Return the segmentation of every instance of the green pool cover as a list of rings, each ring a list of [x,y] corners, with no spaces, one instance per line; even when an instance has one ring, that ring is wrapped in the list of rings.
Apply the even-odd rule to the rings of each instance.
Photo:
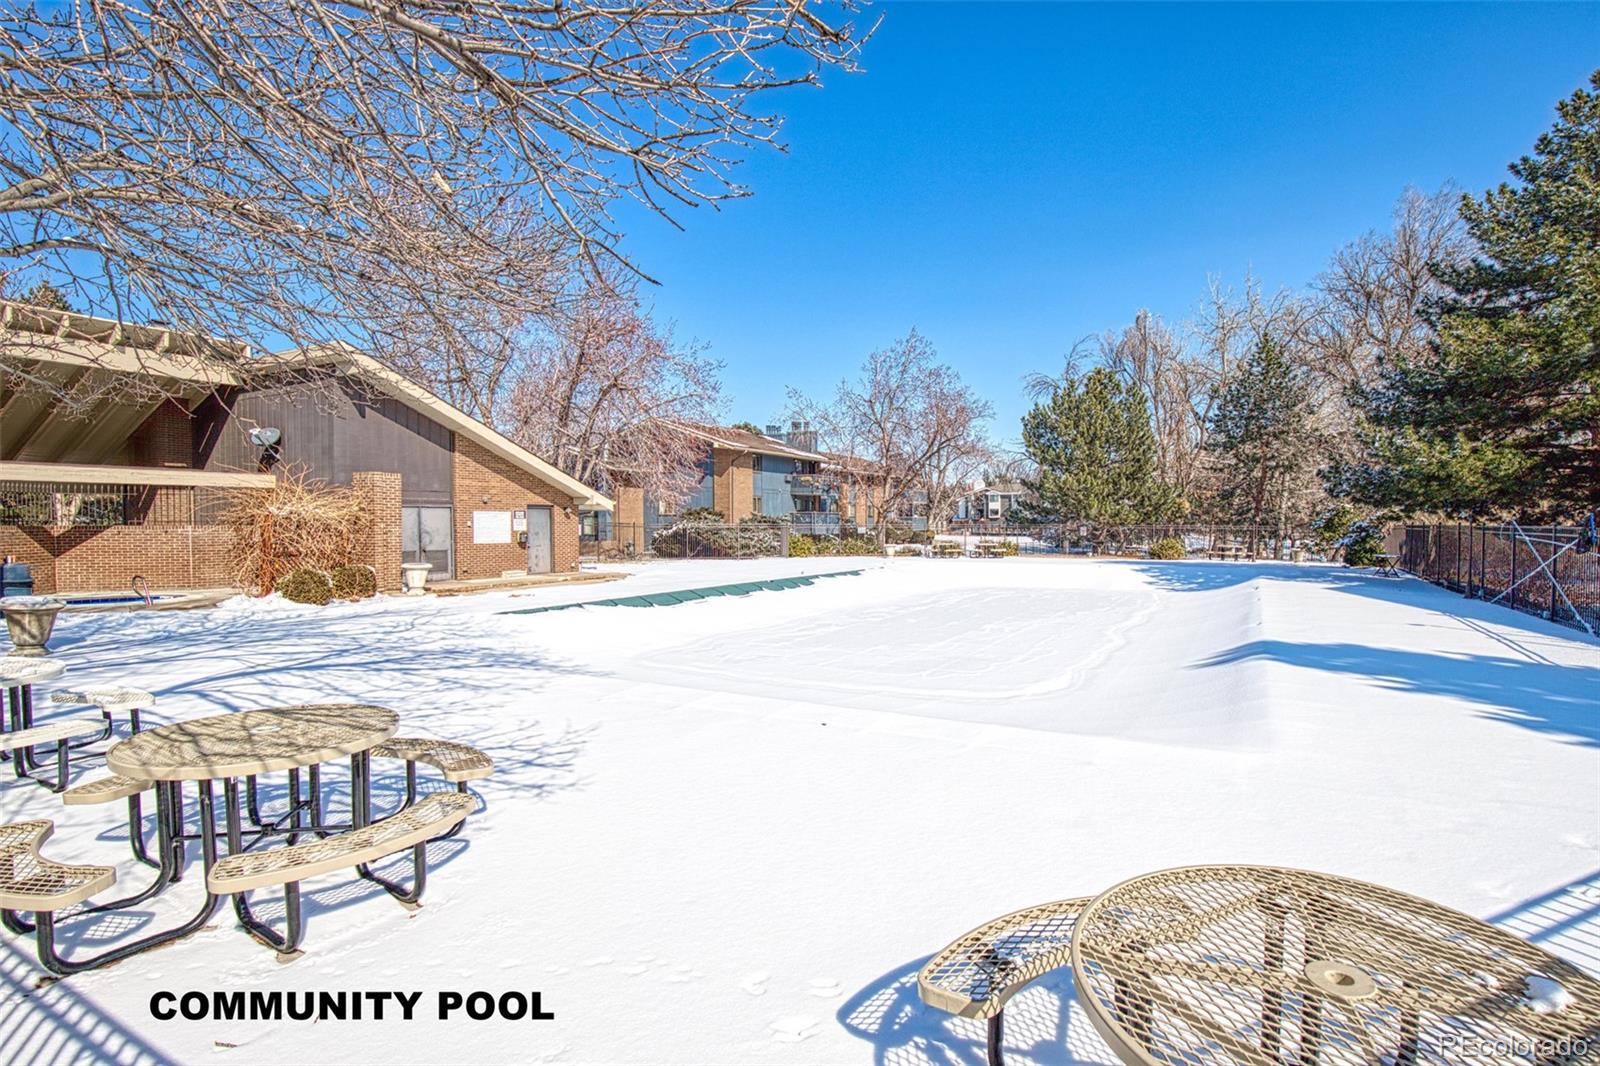
[[[808,586],[821,578],[858,575],[864,571],[857,570],[754,581],[601,600],[521,609],[500,613],[509,614],[531,614],[585,607],[648,607],[665,606],[721,596],[741,596],[756,592],[790,589]]]

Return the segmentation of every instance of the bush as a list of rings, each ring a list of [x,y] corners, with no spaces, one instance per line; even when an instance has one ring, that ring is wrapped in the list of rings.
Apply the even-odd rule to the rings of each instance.
[[[790,537],[789,548],[789,557],[810,557],[818,554],[815,538],[805,535],[795,535]]]
[[[288,572],[278,579],[274,589],[286,599],[298,603],[318,605],[326,605],[332,597],[332,585],[326,572],[307,567],[299,567]]]
[[[1187,552],[1183,543],[1178,537],[1164,537],[1156,540],[1149,546],[1149,558],[1159,560],[1177,560],[1186,558]]]
[[[1367,567],[1377,565],[1379,555],[1383,553],[1384,547],[1381,527],[1375,521],[1363,520],[1352,523],[1347,533],[1337,543],[1344,548],[1344,564],[1351,567]]]
[[[1001,543],[1001,554],[1005,557],[1014,557],[1019,555],[1020,551],[1018,542],[1014,540],[1003,540]]]
[[[349,565],[334,568],[329,574],[333,598],[345,600],[363,599],[375,595],[377,591],[377,585],[375,573],[371,567],[362,565]]]
[[[734,526],[714,522],[687,518],[654,534],[651,542],[654,553],[666,558],[701,557],[750,557],[777,556],[780,548],[780,528],[770,519],[751,519]]]
[[[849,556],[872,555],[882,555],[885,551],[875,538],[856,535],[841,537],[837,544],[836,554]]]

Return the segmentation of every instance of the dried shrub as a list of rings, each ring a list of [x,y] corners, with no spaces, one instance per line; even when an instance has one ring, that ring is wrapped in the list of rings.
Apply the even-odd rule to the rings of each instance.
[[[222,522],[231,529],[238,584],[266,595],[288,572],[304,567],[325,572],[354,563],[357,549],[371,522],[364,496],[349,488],[332,487],[308,477],[303,468],[286,470],[271,490],[239,490],[230,494]]]
[[[298,567],[283,575],[275,584],[275,590],[285,598],[294,602],[321,606],[329,603],[333,594],[332,584],[327,573],[308,567]]]
[[[363,599],[375,595],[377,591],[377,582],[375,573],[372,567],[364,565],[349,565],[336,567],[329,573],[333,596],[338,599],[347,600]]]

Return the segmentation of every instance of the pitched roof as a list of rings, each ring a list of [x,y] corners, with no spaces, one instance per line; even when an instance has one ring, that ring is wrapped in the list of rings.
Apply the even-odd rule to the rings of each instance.
[[[0,301],[0,355],[43,363],[159,378],[180,383],[185,394],[202,395],[214,387],[244,384],[236,365],[246,364],[269,370],[291,371],[302,366],[330,368],[348,373],[573,497],[583,507],[613,510],[614,502],[419,385],[346,343],[305,350],[258,355],[245,345],[207,339],[163,327],[133,325],[102,318]],[[232,367],[214,356],[223,350],[239,362]],[[131,430],[143,416],[126,427]]]
[[[562,471],[480,421],[461,411],[415,382],[350,345],[340,344],[301,353],[286,353],[276,357],[288,368],[299,362],[319,366],[330,366],[350,373],[395,399],[574,497],[579,506],[610,511],[615,508],[612,500]]]
[[[716,446],[743,452],[776,455],[808,461],[827,461],[825,455],[796,447],[775,438],[737,428],[673,421],[671,424],[688,433],[706,440]]]

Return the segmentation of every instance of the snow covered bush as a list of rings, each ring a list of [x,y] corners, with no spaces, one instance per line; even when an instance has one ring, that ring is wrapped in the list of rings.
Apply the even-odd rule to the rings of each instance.
[[[838,542],[836,554],[853,556],[862,555],[884,555],[884,549],[873,537],[853,535],[841,538]]]
[[[781,547],[781,531],[773,520],[756,518],[743,521],[736,525],[705,521],[683,520],[656,533],[652,539],[652,548],[657,555],[668,558],[745,557],[777,556]]]
[[[1381,524],[1371,520],[1362,520],[1352,524],[1348,532],[1338,543],[1343,548],[1345,565],[1352,567],[1365,567],[1377,565],[1379,555],[1383,553],[1384,544]]]
[[[329,574],[333,598],[348,600],[362,599],[375,595],[377,591],[377,583],[375,573],[370,566],[358,565],[336,566]]]
[[[1361,517],[1356,509],[1340,502],[1312,523],[1312,546],[1327,557],[1342,550],[1344,564],[1353,567],[1375,566],[1379,554],[1383,552],[1383,522],[1379,516]]]
[[[278,579],[274,589],[285,598],[293,602],[320,606],[328,604],[333,594],[332,584],[327,573],[308,567],[299,567],[288,572]]]
[[[1187,553],[1182,541],[1175,537],[1163,537],[1154,541],[1149,548],[1149,558],[1157,560],[1178,560],[1186,558]]]

